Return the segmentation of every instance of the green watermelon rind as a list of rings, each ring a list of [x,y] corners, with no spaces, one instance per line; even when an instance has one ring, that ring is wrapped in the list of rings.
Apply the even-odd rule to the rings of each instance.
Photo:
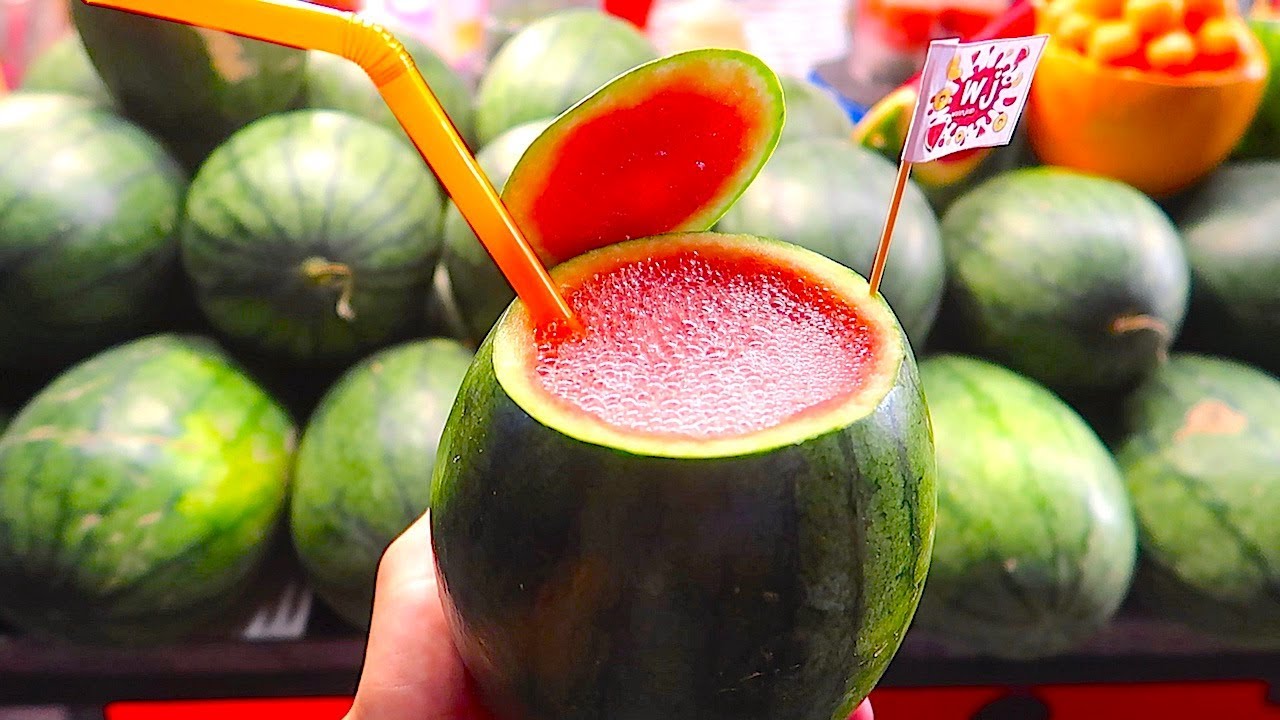
[[[1113,180],[1056,167],[1032,167],[1005,172],[967,191],[942,216],[941,225],[948,283],[943,319],[962,339],[964,351],[992,359],[1065,395],[1126,389],[1152,371],[1181,332],[1190,294],[1190,271],[1177,229],[1161,208],[1135,188]]]
[[[1192,353],[1175,353],[1158,371],[1124,401],[1125,435],[1115,450],[1137,512],[1143,561],[1134,588],[1135,601],[1150,614],[1174,621],[1211,638],[1240,647],[1280,649],[1280,526],[1276,522],[1280,507],[1280,379],[1251,366],[1221,357]]]
[[[939,480],[938,520],[930,572],[914,628],[963,652],[1024,661],[1061,655],[1079,647],[1109,623],[1129,593],[1137,556],[1137,532],[1132,508],[1120,472],[1107,447],[1073,409],[1046,388],[1004,367],[973,357],[943,353],[921,361],[920,370],[936,439]]]
[[[29,63],[24,72],[19,89],[28,92],[63,93],[85,98],[98,105],[115,109],[116,102],[94,67],[77,33],[71,31],[48,46]]]
[[[878,320],[889,319],[895,366],[862,403],[865,415],[816,418],[804,439],[776,437],[679,450],[634,439],[610,446],[542,403],[520,405],[504,349],[522,307],[518,300],[480,346],[442,437],[432,493],[431,528],[456,643],[495,707],[535,708],[551,717],[595,717],[644,704],[655,717],[733,717],[745,720],[848,716],[877,681],[902,641],[927,573],[934,509],[934,464],[928,415],[905,337],[882,300],[868,300]],[[663,583],[686,583],[690,603],[679,613],[636,605],[635,634],[590,613],[608,606],[612,583],[649,577],[659,598],[676,591]],[[699,656],[695,639],[715,626],[730,636],[758,640],[772,623],[788,625],[794,617],[802,627],[794,636],[779,628],[766,648],[742,647],[743,656]],[[715,692],[716,713],[663,705],[680,694],[659,692],[656,687],[682,688],[689,676],[705,677],[715,665],[731,696]],[[866,283],[848,269],[813,253],[770,241],[721,236],[759,244],[763,252],[792,253],[866,291]],[[604,258],[645,251],[643,239],[591,252],[555,269],[556,275]],[[583,680],[541,657],[572,658],[571,667],[618,674],[614,682]],[[770,569],[786,574],[782,593],[757,592]],[[550,567],[576,544],[591,550],[582,563]],[[771,551],[799,553],[799,567],[781,570]],[[719,583],[736,566],[744,579],[739,594]],[[635,650],[627,661],[608,657],[609,647]],[[600,628],[599,645],[578,629]],[[612,626],[624,636],[608,640]]]
[[[215,327],[232,339],[272,356],[311,363],[345,362],[365,352],[412,336],[423,321],[424,302],[439,254],[443,200],[440,186],[419,155],[390,130],[371,121],[336,111],[306,109],[271,115],[240,130],[214,152],[197,173],[187,197],[181,242],[183,265],[194,286],[199,305]],[[307,274],[306,263],[313,259],[344,264],[351,270],[353,319],[341,317],[342,281],[322,281]]]
[[[0,99],[0,204],[10,209],[0,217],[0,268],[0,367],[60,367],[152,326],[179,276],[177,231],[187,180],[180,167],[161,144],[136,125],[87,99],[61,94],[26,91]]]
[[[204,630],[235,603],[270,545],[285,506],[295,430],[288,414],[209,339],[164,334],[142,338],[101,352],[64,372],[26,404],[0,439],[0,576],[0,615],[28,635],[74,641],[134,645],[176,640]]]
[[[627,22],[597,10],[576,9],[554,13],[530,24],[504,43],[488,65],[478,85],[476,96],[476,135],[480,146],[486,145],[507,129],[526,122],[557,116],[622,73],[659,57],[658,52],[644,34]]]
[[[473,353],[455,341],[435,338],[408,342],[374,353],[352,367],[327,391],[308,422],[297,452],[289,513],[291,534],[298,556],[317,595],[350,624],[368,629],[378,562],[388,545],[427,510],[431,487],[431,475],[439,437]]]

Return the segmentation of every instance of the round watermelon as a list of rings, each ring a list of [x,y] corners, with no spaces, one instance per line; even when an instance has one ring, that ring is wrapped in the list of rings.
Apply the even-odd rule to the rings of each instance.
[[[154,335],[109,349],[67,370],[27,403],[0,439],[0,578],[0,617],[27,635],[91,642],[140,644],[200,633],[235,602],[265,553],[284,510],[295,432],[288,415],[213,343],[198,337]]]
[[[368,119],[402,133],[402,127],[364,69],[353,62],[334,54],[310,50],[307,59],[304,107],[345,111]],[[397,36],[411,56],[424,79],[464,139],[474,145],[474,113],[470,89],[446,62],[432,49],[406,32],[398,32]]]
[[[1035,167],[1003,173],[966,192],[946,211],[941,224],[949,287],[950,318],[964,348],[997,361],[1060,392],[1071,394],[1113,390],[1136,383],[1156,366],[1180,332],[1188,301],[1190,273],[1177,229],[1165,213],[1148,197],[1121,182],[1054,167]]]
[[[465,379],[439,445],[431,504],[432,537],[455,644],[497,715],[542,720],[637,717],[677,720],[793,720],[848,717],[884,673],[911,622],[928,569],[935,503],[933,440],[912,354],[890,308],[855,272],[805,249],[766,239],[701,232],[632,240],[586,252],[551,271],[587,330],[559,339],[534,325],[523,302],[515,301],[482,343]]]
[[[377,352],[352,368],[327,392],[311,418],[299,446],[290,512],[293,543],[318,595],[348,621],[360,627],[368,627],[378,562],[389,543],[428,509],[432,468],[441,432],[471,358],[471,352],[455,341],[438,338],[411,342]]]
[[[835,260],[865,275],[871,270],[897,175],[894,165],[876,153],[841,139],[824,138],[793,141],[779,147],[749,188],[716,226],[722,232],[755,234],[795,243]],[[945,267],[937,219],[922,193],[913,185],[908,185],[900,208],[882,287],[883,294],[898,316],[914,346],[922,347],[937,315],[943,294]]]
[[[515,297],[515,292],[451,200],[446,205],[443,227],[443,263],[447,273],[452,296],[469,340],[478,341],[484,337],[502,312]],[[533,140],[548,127],[550,120],[540,120],[523,124],[505,131],[477,154],[477,161],[495,188],[501,191],[509,175]]]
[[[335,111],[301,110],[269,116],[239,131],[213,153],[194,178],[187,200],[181,244],[183,261],[205,314],[222,333],[274,356],[323,363],[345,361],[370,348],[406,337],[423,322],[424,302],[439,251],[443,200],[438,183],[419,155],[394,132],[371,121]]]
[[[163,146],[137,126],[86,99],[67,95],[23,92],[0,98],[0,225],[0,367],[31,367],[70,362],[140,330],[156,318],[179,277],[177,229],[187,179]]]
[[[303,88],[306,58],[304,51],[226,33],[148,17],[123,11],[72,1],[70,14],[88,55],[111,94],[128,116],[167,141],[187,166],[194,169],[215,146],[235,130],[256,119],[289,108]]]
[[[1137,552],[1136,527],[1119,469],[1105,445],[1070,407],[1044,387],[1006,368],[973,357],[945,354],[923,360],[920,370],[935,435],[938,469],[938,514],[933,559],[915,628],[958,648],[993,656],[1025,659],[1050,656],[1071,650],[1106,625],[1128,594]]]
[[[558,115],[621,73],[656,58],[659,54],[642,32],[626,21],[596,10],[581,9],[558,12],[529,24],[506,42],[491,61],[479,83],[476,100],[476,121],[477,139],[481,146],[487,145],[507,129],[526,122]]]
[[[1192,272],[1192,300],[1187,333],[1201,349],[1218,354],[1227,354],[1280,372],[1280,161],[1237,162],[1223,167],[1185,199],[1178,218]]]
[[[20,88],[25,91],[63,93],[86,98],[101,106],[115,107],[115,101],[91,62],[77,33],[70,32],[50,45],[34,58],[25,70]]]
[[[780,142],[785,143],[816,138],[835,138],[848,141],[853,137],[854,125],[850,117],[833,95],[809,81],[791,76],[780,76],[786,104],[786,122]]]
[[[1136,599],[1149,610],[1211,636],[1241,645],[1280,648],[1280,479],[1280,379],[1248,365],[1218,357],[1176,353],[1124,402],[1125,437],[1116,452],[1137,512],[1143,559],[1134,590]]]

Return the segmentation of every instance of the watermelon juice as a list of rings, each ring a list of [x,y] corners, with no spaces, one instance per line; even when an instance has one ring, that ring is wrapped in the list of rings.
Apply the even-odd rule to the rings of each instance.
[[[806,249],[746,236],[690,232],[629,241],[591,251],[559,266],[552,273],[585,329],[567,338],[534,327],[522,303],[514,303],[477,351],[440,444],[432,503],[433,539],[454,638],[485,696],[503,717],[541,719],[629,718],[771,720],[848,717],[879,678],[896,650],[919,601],[932,544],[935,495],[932,438],[911,352],[889,307],[855,273]]]

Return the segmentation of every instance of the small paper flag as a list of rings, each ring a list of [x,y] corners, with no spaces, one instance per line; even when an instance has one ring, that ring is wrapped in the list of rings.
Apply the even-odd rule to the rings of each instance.
[[[1008,144],[1027,101],[1031,82],[1049,36],[1043,35],[966,43],[953,39],[934,41],[930,45],[921,77],[919,94],[903,153],[903,161],[909,163],[927,162],[962,150]]]

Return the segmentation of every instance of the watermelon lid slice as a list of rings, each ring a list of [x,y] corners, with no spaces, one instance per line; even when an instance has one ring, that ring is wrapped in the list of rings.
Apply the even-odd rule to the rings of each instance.
[[[640,66],[616,78],[557,118],[530,146],[508,178],[501,197],[540,260],[552,265],[615,242],[667,233],[708,230],[726,212],[756,176],[778,144],[786,113],[780,79],[763,61],[745,52],[722,49],[702,49],[671,55]]]

